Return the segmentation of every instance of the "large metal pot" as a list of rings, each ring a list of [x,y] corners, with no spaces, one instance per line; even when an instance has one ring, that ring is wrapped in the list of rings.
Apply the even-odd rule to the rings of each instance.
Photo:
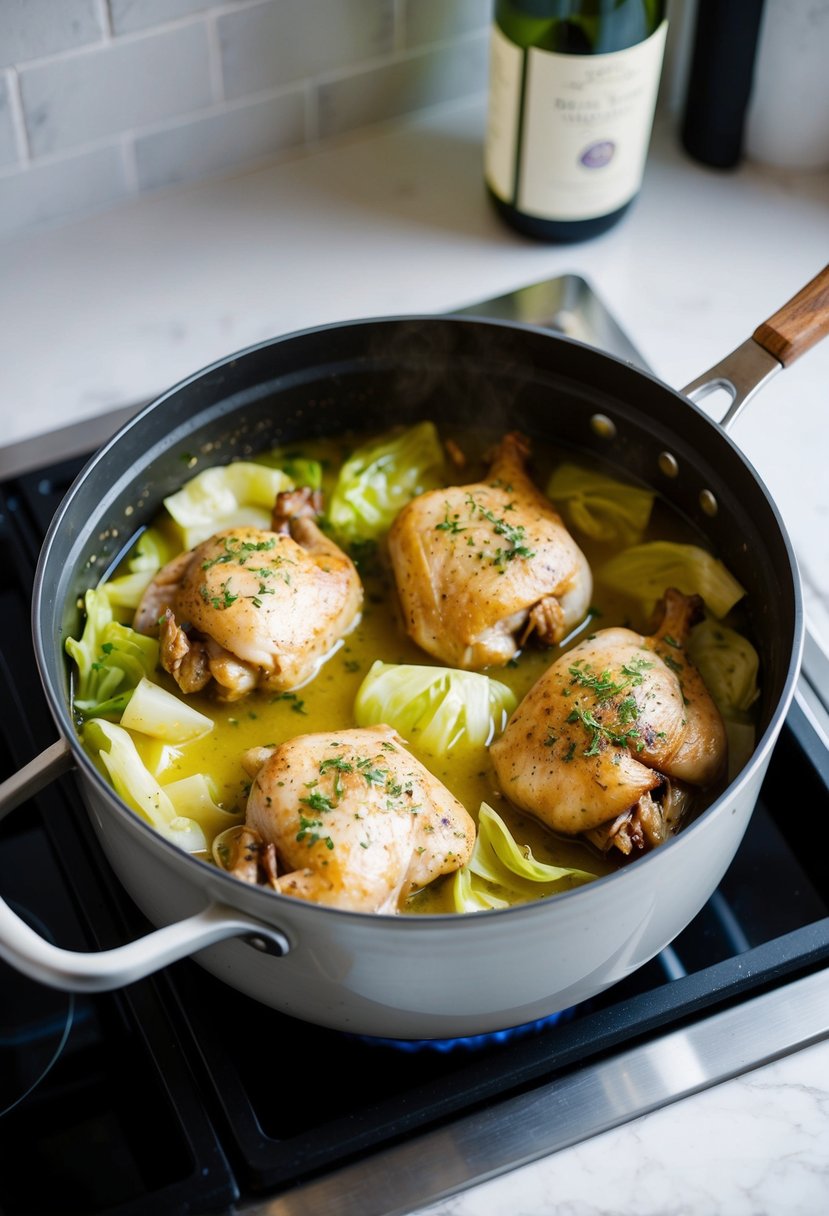
[[[0,788],[0,814],[73,766],[98,839],[119,880],[157,930],[118,949],[88,954],[67,952],[43,940],[0,901],[0,956],[44,984],[71,990],[108,990],[127,984],[189,954],[225,982],[275,1009],[311,1022],[370,1035],[425,1038],[478,1034],[536,1020],[599,993],[651,959],[687,925],[715,890],[743,837],[795,688],[804,636],[799,579],[791,543],[765,486],[722,428],[688,398],[724,385],[733,399],[724,426],[756,388],[829,331],[829,267],[731,356],[680,394],[654,377],[590,347],[533,327],[458,317],[396,317],[330,325],[277,338],[223,359],[170,390],[128,423],[91,459],[65,497],[44,542],[35,578],[32,622],[37,663],[60,740]],[[79,597],[112,563],[126,541],[181,481],[184,454],[200,453],[216,464],[305,436],[432,417],[461,423],[471,417],[600,455],[653,486],[704,533],[742,584],[763,668],[759,739],[752,759],[720,798],[678,836],[619,872],[553,898],[521,907],[463,916],[376,916],[323,907],[250,886],[172,846],[122,803],[82,750],[71,719],[63,640],[80,629]]]

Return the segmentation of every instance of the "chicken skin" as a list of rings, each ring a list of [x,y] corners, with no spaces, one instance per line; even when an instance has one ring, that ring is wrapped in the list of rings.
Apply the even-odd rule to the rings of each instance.
[[[532,633],[546,646],[560,641],[586,615],[592,592],[592,577],[586,560],[549,500],[537,488],[527,472],[528,442],[515,432],[501,439],[485,481],[426,492],[410,501],[397,516],[388,534],[389,551],[407,632],[422,649],[449,666],[470,670],[503,665],[515,656]]]
[[[328,653],[358,619],[363,599],[363,588],[352,561],[315,523],[307,494],[299,497],[294,490],[278,497],[271,531],[246,526],[220,531],[190,551],[176,557],[152,580],[137,609],[133,626],[140,632],[159,635],[161,664],[186,694],[211,686],[220,700],[234,701],[258,687],[279,691],[294,689],[310,680]]]
[[[232,870],[241,878],[266,883],[280,892],[305,900],[361,912],[397,912],[407,897],[440,876],[454,872],[469,860],[475,840],[475,824],[460,802],[406,749],[399,735],[390,727],[381,725],[298,736],[273,748],[258,748],[246,753],[243,763],[253,779],[248,799],[242,845]]]
[[[491,746],[490,753],[501,790],[509,801],[541,820],[554,831],[568,835],[582,834],[605,851],[613,847],[628,855],[660,844],[677,826],[695,792],[715,786],[724,776],[727,758],[726,732],[721,716],[683,647],[690,629],[702,611],[701,599],[669,588],[658,608],[658,626],[649,637],[621,627],[603,629],[559,657],[529,691],[513,714],[503,734]]]

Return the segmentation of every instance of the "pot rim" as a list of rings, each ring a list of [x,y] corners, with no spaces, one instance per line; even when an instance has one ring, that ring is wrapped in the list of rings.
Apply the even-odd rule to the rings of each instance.
[[[794,607],[791,645],[785,679],[776,705],[749,761],[717,798],[675,836],[630,864],[578,887],[520,905],[487,910],[487,916],[548,916],[550,907],[565,901],[591,899],[593,891],[606,889],[607,884],[636,881],[636,873],[651,873],[689,834],[701,832],[711,820],[728,813],[733,800],[767,762],[793,698],[800,669],[805,638],[805,623],[799,571],[791,540],[776,505],[760,476],[728,433],[698,405],[651,372],[582,341],[539,326],[522,322],[471,316],[409,313],[330,322],[281,334],[230,352],[178,381],[149,402],[122,426],[89,458],[65,494],[49,526],[38,557],[33,587],[31,622],[36,661],[49,708],[61,736],[68,741],[78,771],[97,786],[117,813],[128,816],[139,828],[149,847],[160,849],[173,863],[193,865],[223,893],[224,902],[233,907],[240,880],[208,861],[184,852],[164,837],[119,797],[88,756],[78,736],[63,689],[54,688],[48,672],[47,647],[38,625],[44,601],[44,580],[50,552],[80,487],[144,421],[180,392],[248,356],[301,338],[369,326],[434,325],[458,324],[533,333],[547,340],[583,348],[594,360],[612,363],[670,393],[680,407],[694,412],[711,430],[717,442],[727,444],[741,462],[772,513],[790,564]],[[261,905],[260,919],[268,922],[282,910],[302,907],[302,916],[329,918],[332,914],[343,920],[370,925],[386,922],[405,927],[406,933],[427,925],[456,926],[477,920],[477,914],[423,913],[408,916],[391,913],[368,913],[303,901],[265,888],[245,884],[246,898]]]

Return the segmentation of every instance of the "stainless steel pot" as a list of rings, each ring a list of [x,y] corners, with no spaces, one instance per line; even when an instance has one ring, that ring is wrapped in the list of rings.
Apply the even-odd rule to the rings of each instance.
[[[766,488],[724,429],[759,386],[829,332],[829,267],[725,360],[679,393],[654,377],[583,344],[528,326],[459,317],[395,317],[330,325],[277,338],[223,359],[170,390],[123,427],[86,465],[56,513],[41,552],[35,579],[32,626],[39,673],[61,739],[0,787],[0,814],[5,814],[61,773],[74,768],[98,841],[127,892],[157,929],[142,939],[100,953],[74,953],[46,943],[0,900],[0,955],[29,976],[60,989],[102,991],[121,987],[188,955],[222,980],[276,1010],[329,1027],[383,1037],[428,1038],[477,1034],[525,1023],[579,1003],[624,978],[670,943],[706,903],[739,847],[790,703],[800,665],[804,631],[798,572],[790,541]],[[177,849],[123,804],[83,751],[72,723],[63,641],[80,629],[79,597],[110,568],[127,541],[182,479],[183,458],[195,452],[206,463],[219,463],[306,436],[387,426],[390,417],[402,422],[428,417],[513,428],[602,456],[651,485],[703,532],[742,584],[763,669],[760,737],[752,759],[719,799],[677,837],[621,871],[564,894],[526,906],[463,916],[373,916],[315,905],[252,887]],[[733,403],[720,426],[689,399],[724,386]]]

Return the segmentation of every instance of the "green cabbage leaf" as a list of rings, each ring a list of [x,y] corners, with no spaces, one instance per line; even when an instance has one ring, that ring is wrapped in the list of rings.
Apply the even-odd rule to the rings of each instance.
[[[164,499],[164,505],[178,529],[182,549],[189,550],[219,531],[230,527],[250,526],[268,530],[270,526],[272,510],[278,493],[294,488],[294,482],[283,470],[248,461],[235,461],[226,465],[207,468],[189,480],[176,492]]]
[[[84,726],[82,734],[84,745],[91,754],[97,755],[115,790],[124,802],[162,835],[188,853],[204,852],[208,849],[204,830],[193,818],[179,814],[172,800],[143,762],[132,738],[125,728],[102,719],[95,719]]]
[[[433,422],[426,421],[358,448],[342,466],[330,500],[327,516],[332,529],[346,542],[378,539],[387,531],[400,509],[415,496],[445,484],[445,460],[443,448]]]
[[[686,649],[723,717],[731,717],[747,712],[759,696],[758,676],[759,670],[759,656],[751,642],[738,632],[717,621],[707,618],[691,630]]]
[[[377,659],[368,671],[357,693],[354,711],[357,724],[363,727],[383,723],[390,725],[418,751],[435,756],[444,756],[455,747],[486,746],[502,731],[517,702],[515,695],[509,687],[482,674],[441,667],[383,663]]]
[[[594,880],[597,875],[571,867],[561,867],[537,861],[528,846],[519,846],[502,819],[487,803],[481,803],[476,841],[469,862],[454,874],[452,881],[452,903],[455,911],[463,913],[496,909],[553,895]]]
[[[100,589],[106,594],[113,608],[136,609],[147,586],[160,569],[176,555],[177,548],[168,541],[157,528],[149,527],[139,536],[126,562],[126,572],[100,585]]]
[[[611,590],[638,602],[645,614],[650,615],[667,588],[674,587],[686,595],[700,594],[711,613],[720,619],[744,596],[745,590],[721,562],[699,546],[666,541],[653,541],[627,548],[596,570],[596,580]]]
[[[546,488],[547,495],[556,505],[570,527],[599,542],[619,542],[627,546],[639,543],[649,521],[655,496],[653,492],[642,487],[622,482],[605,474],[566,462],[558,466],[551,476]]]
[[[77,667],[73,704],[74,711],[83,719],[91,717],[113,717],[120,718],[140,680],[155,671],[158,659],[158,642],[115,620],[108,596],[103,589],[88,589],[84,598],[86,617],[81,639],[67,638],[65,648]]]
[[[314,490],[321,490],[323,481],[323,467],[319,460],[306,457],[296,451],[283,448],[274,448],[256,455],[256,463],[280,470],[289,478],[295,487],[308,487]]]

